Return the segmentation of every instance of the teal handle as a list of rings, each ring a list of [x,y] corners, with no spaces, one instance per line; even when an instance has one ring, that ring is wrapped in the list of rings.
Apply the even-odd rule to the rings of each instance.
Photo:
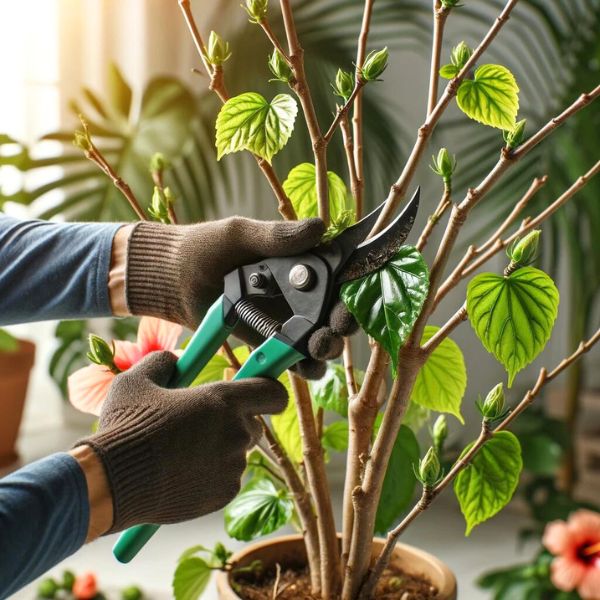
[[[254,350],[236,374],[233,379],[236,380],[255,377],[267,377],[275,379],[281,375],[284,371],[292,366],[299,361],[305,358],[305,356],[281,340],[275,337],[270,337],[261,345]]]
[[[120,536],[113,548],[113,553],[117,560],[122,563],[127,563],[131,561],[160,527],[159,525],[145,524],[141,524],[130,528],[124,531]]]

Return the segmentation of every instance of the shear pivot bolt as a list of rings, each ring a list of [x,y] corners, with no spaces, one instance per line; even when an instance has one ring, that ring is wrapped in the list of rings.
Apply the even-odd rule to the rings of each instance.
[[[265,286],[266,282],[265,276],[259,273],[252,273],[249,277],[249,282],[252,287],[258,288],[262,288]]]
[[[301,264],[297,264],[290,270],[289,277],[289,282],[292,287],[299,290],[306,290],[312,286],[314,279],[314,272],[312,268],[306,265]]]

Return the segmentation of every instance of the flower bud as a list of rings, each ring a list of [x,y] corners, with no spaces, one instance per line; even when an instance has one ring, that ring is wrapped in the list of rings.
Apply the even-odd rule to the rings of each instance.
[[[241,5],[245,9],[249,16],[251,22],[255,23],[259,23],[265,19],[267,14],[268,4],[268,0],[246,0],[245,6]]]
[[[446,418],[444,414],[439,415],[434,424],[432,430],[432,435],[434,446],[438,454],[442,451],[444,443],[448,435],[448,428]]]
[[[507,251],[507,255],[515,265],[518,268],[529,265],[536,258],[539,244],[539,239],[541,234],[541,230],[532,230],[521,239],[515,241]]]
[[[152,172],[163,172],[171,167],[170,161],[161,153],[156,153],[151,157],[149,170]]]
[[[75,580],[75,574],[71,571],[65,570],[62,575],[61,588],[65,590],[70,592],[72,590]]]
[[[503,414],[505,402],[504,392],[502,383],[499,383],[489,392],[482,404],[481,409],[482,414],[485,419],[492,420],[499,418]]]
[[[441,148],[438,153],[437,157],[433,154],[432,159],[433,164],[430,167],[435,173],[441,176],[445,184],[449,185],[451,182],[452,176],[456,168],[457,162],[455,156],[450,154],[446,148]]]
[[[168,209],[170,205],[173,201],[173,197],[168,187],[163,190],[156,186],[155,185],[150,208],[149,206],[148,212],[154,219],[165,224],[170,224],[171,221]]]
[[[334,94],[344,99],[345,103],[348,101],[354,89],[354,77],[353,73],[339,69],[336,75],[334,90]]]
[[[443,8],[447,9],[464,6],[460,4],[459,3],[460,0],[441,0],[441,4]]]
[[[130,586],[122,590],[121,595],[121,600],[143,600],[144,595],[141,589],[137,586]]]
[[[421,482],[426,486],[432,487],[438,482],[440,475],[441,467],[437,453],[435,449],[431,447],[423,458],[419,461],[418,475]]]
[[[55,598],[58,591],[59,587],[55,580],[51,578],[44,579],[38,586],[37,591],[38,597],[50,599],[51,598]]]
[[[503,137],[506,144],[509,149],[512,149],[518,146],[522,143],[524,136],[526,124],[527,119],[523,119],[518,121],[513,129],[509,131],[503,131]]]
[[[361,71],[362,78],[366,81],[373,81],[378,79],[387,67],[389,54],[388,53],[387,47],[386,47],[379,51],[371,51],[366,58]]]
[[[88,359],[95,364],[106,366],[112,371],[116,373],[120,372],[114,362],[115,347],[113,342],[112,348],[103,338],[94,334],[90,334],[88,339],[89,347],[89,351],[87,354]]]
[[[284,82],[285,83],[289,83],[293,77],[292,71],[286,60],[278,50],[274,49],[273,53],[272,53],[268,62],[269,68],[275,77],[275,80]]]
[[[209,63],[214,66],[221,66],[231,55],[228,42],[225,42],[216,32],[211,31],[209,38],[208,46],[205,50],[205,56]]]
[[[454,66],[460,71],[468,61],[473,53],[473,50],[463,41],[454,47],[451,53],[451,61]]]

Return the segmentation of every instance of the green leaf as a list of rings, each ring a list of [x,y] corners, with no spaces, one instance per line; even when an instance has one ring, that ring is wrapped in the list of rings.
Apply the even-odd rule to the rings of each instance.
[[[193,557],[181,561],[176,568],[172,585],[175,600],[197,600],[205,590],[209,582],[211,575],[211,570],[208,564],[202,559],[198,557]]]
[[[346,383],[344,366],[338,363],[329,362],[325,374],[320,380],[310,381],[309,384],[312,394],[313,401],[318,407],[338,413],[338,414],[346,419],[348,411],[348,392]],[[355,370],[355,376],[359,381],[363,378],[361,372]]]
[[[279,489],[268,479],[258,479],[248,483],[231,503],[225,509],[225,526],[228,535],[239,540],[248,541],[275,531],[284,525],[291,519],[293,512],[293,502],[285,490]]]
[[[439,69],[439,74],[442,78],[449,79],[453,79],[459,73],[460,69],[456,66],[452,64],[447,64],[443,66]]]
[[[491,273],[484,273],[475,277],[469,284],[467,290],[467,310],[474,330],[486,349],[496,357],[505,367],[509,375],[509,388],[516,374],[535,359],[544,348],[550,336],[558,311],[559,293],[552,279],[541,270],[531,267],[524,267],[506,277]]]
[[[4,329],[0,329],[0,352],[13,352],[17,350],[19,346],[18,340]]]
[[[518,96],[519,88],[513,75],[507,68],[500,65],[489,64],[478,67],[474,74],[474,80],[466,79],[460,84],[457,95],[457,102],[460,109],[469,117],[483,124],[506,130],[513,130],[516,124],[516,119],[519,107],[519,100]]]
[[[297,112],[297,103],[289,94],[279,94],[269,103],[261,94],[250,92],[230,98],[222,107],[217,118],[216,127],[216,144],[219,160],[226,154],[243,150],[247,150],[265,159],[270,163],[274,155],[278,153],[286,144],[292,133]]]
[[[222,381],[224,378],[226,369],[231,368],[228,361],[222,354],[218,353],[213,356],[194,380],[190,386],[191,387],[213,382]],[[233,349],[233,353],[242,365],[249,356],[249,349],[245,346],[240,346]]]
[[[427,266],[420,253],[412,246],[403,246],[394,257],[382,268],[364,277],[345,283],[341,290],[341,299],[365,331],[383,345],[391,357],[394,374],[397,366],[399,348],[409,334],[420,312],[429,288],[429,276]]]
[[[511,499],[517,486],[522,468],[521,448],[518,440],[515,435],[507,431],[500,431],[484,444],[474,457],[470,465],[460,472],[455,481],[454,490],[467,524],[466,535],[468,536],[474,527],[490,518],[499,512]],[[466,453],[473,444],[469,444],[462,455]]]
[[[402,423],[409,427],[416,433],[428,422],[431,416],[431,410],[422,406],[411,400],[404,416]]]
[[[380,534],[385,534],[407,508],[413,497],[416,481],[413,465],[417,465],[420,455],[419,445],[413,432],[409,427],[402,425],[395,442],[385,476],[376,516],[375,531]]]
[[[346,451],[348,447],[348,440],[349,430],[347,421],[336,421],[325,427],[323,431],[322,443],[324,448],[340,452]]]
[[[302,440],[299,427],[296,405],[294,401],[293,394],[287,373],[285,373],[278,379],[283,383],[287,390],[290,398],[286,409],[278,415],[271,416],[271,422],[274,432],[290,459],[297,463],[302,462],[303,458]]]
[[[107,89],[109,96],[109,101],[112,108],[121,116],[127,119],[130,112],[132,100],[132,90],[125,80],[121,72],[115,63],[110,63],[109,68],[107,82]],[[88,91],[86,97],[93,105],[97,112],[101,105],[97,98]]]
[[[522,452],[524,468],[534,474],[552,476],[557,472],[562,462],[564,454],[563,448],[554,438],[544,433],[538,433],[533,435],[522,437]]]
[[[437,347],[429,357],[419,372],[412,393],[411,400],[419,405],[436,411],[449,413],[455,416],[464,425],[464,420],[460,412],[461,403],[467,384],[467,376],[465,364],[462,352],[458,345],[449,338],[445,338]],[[423,346],[439,329],[439,327],[427,325],[425,328],[421,342]]]
[[[284,190],[290,199],[299,219],[318,216],[318,208],[316,174],[315,165],[311,163],[301,163],[292,169],[283,183]],[[346,201],[348,193],[345,183],[336,173],[328,170],[328,190],[331,220],[337,221],[346,207]]]

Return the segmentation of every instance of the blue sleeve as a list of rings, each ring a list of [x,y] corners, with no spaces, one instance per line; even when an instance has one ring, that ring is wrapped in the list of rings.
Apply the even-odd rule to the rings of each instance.
[[[4,325],[44,320],[111,316],[111,311],[108,284],[113,236],[121,224],[114,223],[64,224],[33,220],[27,221],[18,220],[0,213],[0,324]]]
[[[86,479],[75,458],[65,453],[59,453],[35,462],[0,480],[0,599],[5,598],[36,578],[81,547],[85,542],[89,520],[89,508]]]

